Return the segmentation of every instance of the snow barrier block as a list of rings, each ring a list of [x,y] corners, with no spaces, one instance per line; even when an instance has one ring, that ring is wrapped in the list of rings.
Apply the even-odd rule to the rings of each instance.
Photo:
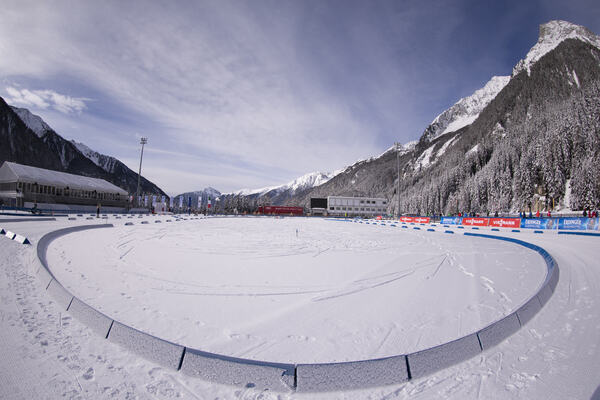
[[[5,231],[5,236],[10,239],[13,240],[16,235],[16,234],[10,231]]]
[[[473,357],[482,351],[477,334],[472,334],[461,338],[435,347],[407,355],[411,378],[419,378],[448,367]]]
[[[548,285],[544,285],[541,290],[538,292],[537,297],[539,300],[542,307],[546,304],[552,295],[552,291],[550,287]]]
[[[543,234],[544,232],[540,230],[534,230],[533,233],[538,234]]]
[[[418,227],[416,227],[416,226],[412,228],[415,230],[419,230],[422,228]]]
[[[149,222],[147,221],[142,221],[141,224],[149,224]]]
[[[457,226],[458,229],[464,229],[464,227],[462,226]]]
[[[548,282],[548,284],[553,294],[555,290],[558,283],[559,277],[559,269],[557,268],[553,268],[551,272],[553,274],[549,277]]]
[[[86,217],[86,220],[92,220],[95,218],[93,217]]]
[[[435,232],[435,229],[429,228],[426,230],[429,232]]]
[[[45,267],[42,266],[41,265],[37,271],[38,279],[39,279],[41,284],[44,289],[47,289],[50,283],[53,279],[52,275],[51,275]]]
[[[517,229],[512,229],[511,232],[519,233],[521,231]]]
[[[75,216],[79,217],[83,217],[83,214],[78,214]]]
[[[500,231],[500,229],[498,228],[492,228],[491,231]]]
[[[73,315],[76,318],[82,322],[104,338],[106,338],[109,332],[113,320],[75,297],[74,297],[67,311]]]
[[[109,340],[126,348],[149,360],[172,370],[178,370],[183,356],[184,347],[161,339],[114,321],[108,336]]]
[[[498,344],[520,329],[521,326],[516,313],[513,313],[496,322],[478,332],[478,336],[483,350],[488,349]]]
[[[161,220],[155,220],[155,223],[161,223]]]
[[[475,230],[479,230],[479,227],[473,227],[470,229]]]
[[[538,313],[541,308],[541,303],[536,295],[527,302],[522,306],[516,312],[520,322],[521,326],[524,326],[528,322]]]
[[[321,364],[301,364],[296,367],[297,387],[297,392],[308,392],[327,391],[346,390],[402,383],[409,380],[406,356],[401,355],[387,358],[352,362]]]
[[[450,230],[445,230],[445,233],[453,234],[454,232]]]
[[[190,376],[197,377],[210,382],[215,382],[223,384],[253,388],[257,390],[263,390],[267,389],[282,392],[289,392],[293,390],[295,377],[295,365],[256,361],[224,356],[186,348],[181,368],[182,372]]]
[[[17,234],[16,234],[13,239],[13,240],[18,242],[22,244],[30,244],[30,241],[25,237],[21,235]]]
[[[131,222],[127,222],[126,221],[125,226],[130,226],[135,225]]]
[[[68,220],[72,220],[73,221],[77,219],[74,217],[69,217]]]
[[[58,305],[65,311],[67,310],[74,296],[66,290],[60,283],[53,278],[47,289],[47,290],[55,300]]]

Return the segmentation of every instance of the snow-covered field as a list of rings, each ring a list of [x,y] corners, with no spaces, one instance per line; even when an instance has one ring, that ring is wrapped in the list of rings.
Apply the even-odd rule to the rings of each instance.
[[[436,345],[470,333],[511,312],[536,292],[545,274],[545,265],[538,254],[510,243],[454,235],[395,227],[301,218],[214,218],[166,223],[167,217],[147,217],[151,224],[123,226],[128,219],[109,219],[115,228],[71,234],[53,241],[47,257],[56,276],[71,292],[113,318],[144,331],[187,346],[239,357],[298,363],[354,360],[406,353]],[[0,336],[0,398],[374,398],[572,398],[589,399],[600,383],[598,348],[600,340],[600,274],[595,256],[600,238],[521,232],[482,232],[517,237],[546,248],[558,262],[561,273],[556,292],[539,314],[508,340],[470,360],[430,376],[401,385],[355,391],[311,394],[281,394],[229,387],[202,381],[159,367],[105,340],[58,308],[33,275],[35,248],[0,237],[0,318],[2,325]],[[64,227],[98,221],[58,219],[54,222],[1,222],[0,226],[28,236],[34,244],[44,233]]]

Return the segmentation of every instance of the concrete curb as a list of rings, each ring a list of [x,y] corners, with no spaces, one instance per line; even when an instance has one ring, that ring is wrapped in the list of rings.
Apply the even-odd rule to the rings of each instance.
[[[531,249],[543,257],[547,267],[546,278],[534,296],[510,314],[478,331],[444,344],[410,354],[377,359],[337,363],[307,364],[283,364],[230,357],[188,348],[150,335],[116,321],[96,310],[71,294],[54,278],[47,265],[47,250],[50,242],[63,235],[83,230],[113,227],[112,223],[100,225],[88,225],[66,228],[48,233],[38,241],[37,253],[41,266],[37,271],[40,279],[59,305],[103,337],[156,363],[173,370],[180,370],[187,375],[213,382],[263,390],[269,389],[281,392],[315,392],[356,389],[397,384],[425,376],[471,358],[503,341],[518,330],[535,316],[552,295],[558,283],[559,275],[558,265],[548,252],[540,247],[517,239],[476,233],[464,232],[464,236],[471,236],[511,242]]]
[[[259,390],[267,389],[282,392],[291,392],[295,387],[295,364],[273,363],[234,358],[186,348],[181,367],[181,371],[187,375],[200,378],[204,380],[229,385],[255,388]]]
[[[405,355],[400,355],[379,359],[338,363],[312,364],[299,364],[296,369],[297,384],[296,391],[301,392],[315,392],[357,389],[376,386],[383,386],[405,382],[409,380],[408,363]]]
[[[108,340],[118,344],[125,348],[134,352],[145,358],[165,367],[174,370],[179,370],[184,352],[184,347],[153,336],[130,327],[114,320],[108,334]]]
[[[0,219],[0,222],[6,223],[21,222],[28,222],[49,221],[56,221],[56,218],[44,217],[40,217],[38,218],[14,218]]]

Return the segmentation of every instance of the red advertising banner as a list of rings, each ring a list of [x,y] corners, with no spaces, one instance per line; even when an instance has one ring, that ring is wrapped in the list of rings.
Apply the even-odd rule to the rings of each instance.
[[[517,218],[493,218],[491,219],[490,220],[490,226],[498,227],[515,228],[519,228],[520,226],[521,219]]]
[[[488,226],[489,222],[489,219],[485,218],[463,218],[462,221],[462,225],[473,226]]]
[[[402,217],[399,219],[403,222],[410,223],[428,223],[430,222],[430,218],[428,217]]]

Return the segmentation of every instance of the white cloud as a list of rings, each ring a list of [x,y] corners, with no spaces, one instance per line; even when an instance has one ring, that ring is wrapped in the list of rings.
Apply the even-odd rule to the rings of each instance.
[[[51,90],[38,90],[20,89],[10,86],[5,88],[8,95],[6,100],[9,104],[38,109],[46,109],[51,108],[65,114],[76,113],[81,113],[86,107],[85,101],[89,99],[83,98],[77,98],[64,95]]]

